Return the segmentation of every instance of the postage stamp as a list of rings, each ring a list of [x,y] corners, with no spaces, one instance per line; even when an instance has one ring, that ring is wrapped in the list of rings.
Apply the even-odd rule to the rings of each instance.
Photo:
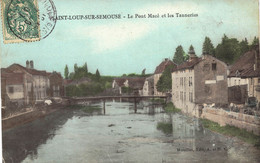
[[[2,19],[4,43],[15,43],[29,41],[36,41],[40,40],[40,29],[38,11],[38,4],[37,0],[3,0],[1,6],[2,4]]]

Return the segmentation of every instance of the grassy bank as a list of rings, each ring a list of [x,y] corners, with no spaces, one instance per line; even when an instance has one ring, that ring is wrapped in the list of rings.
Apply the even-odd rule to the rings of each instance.
[[[209,128],[208,129],[228,136],[236,137],[250,144],[252,144],[258,148],[260,148],[260,136],[254,135],[253,133],[249,132],[244,129],[242,129],[232,126],[228,125],[224,126],[220,126],[218,123],[205,119],[200,119],[200,120],[205,128]]]
[[[173,103],[171,102],[169,103],[167,103],[165,107],[165,112],[168,113],[176,113],[181,112],[181,109],[175,107]]]
[[[157,129],[160,130],[166,134],[171,134],[172,132],[172,124],[171,123],[163,122],[158,122],[157,125]]]

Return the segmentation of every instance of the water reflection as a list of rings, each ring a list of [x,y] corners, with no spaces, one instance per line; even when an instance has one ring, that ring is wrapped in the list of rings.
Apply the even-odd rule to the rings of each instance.
[[[193,161],[204,162],[219,160],[218,162],[230,161],[237,160],[233,158],[229,159],[228,151],[223,150],[230,145],[222,136],[203,129],[198,119],[189,117],[179,114],[165,114],[163,108],[158,105],[153,105],[149,102],[145,102],[139,101],[137,105],[137,114],[134,113],[134,106],[133,102],[117,102],[112,100],[106,102],[106,114],[104,115],[102,111],[97,111],[97,113],[91,114],[80,109],[69,109],[61,110],[46,117],[25,125],[9,130],[3,132],[3,155],[6,162],[182,162],[184,161],[189,162]],[[166,135],[155,128],[158,122],[170,123],[172,128],[171,134]],[[103,102],[96,102],[89,105],[103,108]]]
[[[173,129],[172,134],[174,145],[175,146],[176,146],[178,151],[217,151],[221,150],[226,151],[228,147],[223,143],[221,142],[219,137],[215,134],[213,134],[207,130],[203,128],[201,124],[199,123],[199,119],[185,116],[180,114],[173,114],[172,116],[171,114],[172,123],[172,127]]]
[[[54,136],[56,131],[57,130],[70,119],[73,115],[73,111],[69,110],[61,110],[63,111],[56,112],[44,118],[39,119],[31,123],[26,124],[3,132],[2,140],[3,155],[5,162],[20,162],[26,158],[26,157],[30,157],[32,159],[37,159],[37,153],[38,155],[37,149],[40,145],[45,144],[47,140],[51,140]]]

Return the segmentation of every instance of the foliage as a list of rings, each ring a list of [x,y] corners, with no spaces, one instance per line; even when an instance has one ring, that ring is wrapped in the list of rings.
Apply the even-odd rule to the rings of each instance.
[[[222,134],[230,136],[234,136],[246,142],[260,147],[260,136],[254,135],[254,134],[249,132],[244,129],[242,129],[232,126],[228,125],[221,127],[218,123],[211,121],[207,119],[200,119],[200,120],[205,128],[208,128],[210,130],[215,131]]]
[[[215,56],[215,52],[214,47],[209,37],[205,37],[205,39],[203,45],[202,51],[207,54],[214,56]]]
[[[180,64],[184,62],[185,60],[185,53],[181,45],[179,45],[176,49],[173,59],[173,62],[179,65]]]
[[[66,64],[64,71],[64,75],[65,79],[68,79],[69,77],[69,73],[68,66]]]
[[[258,37],[254,37],[254,38],[250,46],[250,49],[255,49],[255,46],[258,45],[259,47],[259,38]]]
[[[157,125],[157,129],[160,130],[166,134],[171,134],[173,130],[172,129],[172,123],[162,122],[158,122]]]
[[[145,76],[145,73],[146,69],[143,69],[141,75],[144,76]]]
[[[181,109],[175,107],[173,103],[171,102],[169,103],[167,103],[165,107],[165,112],[168,113],[176,113],[181,112]]]
[[[92,80],[91,82],[83,84],[78,85],[80,86],[75,85],[71,85],[66,87],[66,96],[71,96],[69,97],[75,96],[79,96],[77,97],[84,96],[94,96],[102,93],[107,89],[111,88],[112,86],[112,82],[114,77],[110,76],[100,76],[99,80],[97,82],[96,77],[96,75],[89,73],[88,74]],[[79,69],[78,71],[80,71]]]
[[[99,81],[100,79],[100,74],[98,68],[96,71],[96,80]]]
[[[243,39],[240,43],[239,42],[241,50],[241,54],[243,54],[247,52],[248,50],[249,52],[249,47],[248,42],[246,37],[244,41]]]
[[[221,60],[229,64],[235,63],[233,62],[240,57],[241,53],[239,42],[236,38],[232,38],[230,39],[225,35],[224,35],[221,43],[217,45],[216,50],[216,57]]]
[[[157,90],[160,92],[167,92],[171,90],[172,88],[172,82],[171,71],[173,67],[173,65],[171,65],[167,67],[166,68],[159,79],[159,80],[156,85]]]
[[[131,94],[133,91],[134,90],[130,87],[124,87],[126,86],[122,87],[121,88],[122,93],[127,94]]]

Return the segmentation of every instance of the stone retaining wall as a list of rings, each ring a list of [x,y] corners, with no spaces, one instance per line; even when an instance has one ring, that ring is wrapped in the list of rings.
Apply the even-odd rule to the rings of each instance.
[[[33,121],[39,118],[49,114],[58,110],[60,108],[54,108],[56,109],[51,108],[47,108],[47,109],[36,110],[25,112],[15,116],[8,118],[2,119],[2,130],[4,130],[20,125]]]
[[[201,116],[201,118],[205,118],[218,123],[222,126],[229,125],[234,126],[240,128],[246,129],[247,131],[252,132],[257,135],[260,135],[260,117],[250,115],[239,113],[233,112],[229,112],[222,109],[213,108],[209,107],[204,107]]]

